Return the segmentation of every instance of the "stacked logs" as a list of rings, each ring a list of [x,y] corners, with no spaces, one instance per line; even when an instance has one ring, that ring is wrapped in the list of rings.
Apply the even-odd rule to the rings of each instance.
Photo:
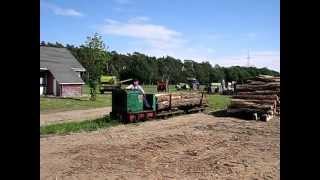
[[[194,92],[188,93],[184,92],[186,93],[166,93],[156,94],[157,102],[158,103],[157,110],[173,109],[185,106],[193,106],[200,105],[205,102],[204,97],[203,99],[203,94]]]
[[[276,77],[263,75],[261,75],[249,80],[246,84],[236,85],[236,95],[232,96],[231,104],[229,105],[228,110],[230,112],[236,112],[251,113],[256,120],[260,118],[262,120],[267,121],[275,115],[280,113],[280,77]]]

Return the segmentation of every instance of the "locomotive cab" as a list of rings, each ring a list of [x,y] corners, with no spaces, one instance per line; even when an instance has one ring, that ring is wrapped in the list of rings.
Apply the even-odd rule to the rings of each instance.
[[[138,91],[134,90],[114,89],[112,92],[112,112],[110,113],[110,117],[118,119],[126,123],[128,122],[132,122],[144,119],[154,118],[155,117],[156,105],[156,99],[154,95],[155,94],[145,94],[147,100],[152,109],[148,109],[144,106],[143,101],[143,95]]]

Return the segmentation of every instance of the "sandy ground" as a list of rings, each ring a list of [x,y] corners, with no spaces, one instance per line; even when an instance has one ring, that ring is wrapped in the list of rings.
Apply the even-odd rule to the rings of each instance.
[[[40,139],[41,147],[40,161],[41,179],[78,179],[82,180],[97,179],[176,179],[232,179],[237,180],[246,179],[279,179],[280,169],[280,119],[276,118],[268,122],[246,121],[234,118],[223,118],[199,113],[190,115],[179,116],[165,120],[157,120],[136,124],[122,125],[89,133],[83,133],[61,136],[44,137]]]
[[[66,122],[75,121],[89,120],[101,117],[105,116],[103,115],[108,115],[111,111],[111,107],[105,107],[103,108],[99,108],[83,110],[77,110],[60,112],[50,113],[40,114],[40,126],[45,125],[56,123]]]

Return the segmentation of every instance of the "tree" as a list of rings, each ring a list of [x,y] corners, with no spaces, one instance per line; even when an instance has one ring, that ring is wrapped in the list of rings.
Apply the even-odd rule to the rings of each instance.
[[[236,66],[230,67],[221,67],[216,64],[213,68],[209,62],[198,63],[192,60],[183,60],[185,61],[168,56],[158,58],[146,55],[142,53],[136,52],[132,54],[120,54],[115,51],[108,52],[101,38],[97,33],[92,37],[88,38],[87,42],[79,47],[73,45],[67,44],[65,46],[61,43],[57,42],[53,43],[47,42],[40,42],[40,46],[55,47],[64,47],[68,49],[82,65],[83,67],[87,69],[87,75],[82,77],[87,84],[98,83],[98,80],[101,74],[109,74],[119,77],[121,80],[129,78],[138,78],[141,82],[150,84],[154,83],[158,80],[165,80],[169,79],[171,84],[172,83],[186,82],[186,77],[196,77],[201,83],[216,82],[220,82],[224,79],[229,82],[234,81],[243,82],[248,79],[261,74],[279,76],[280,73],[267,68],[245,67]],[[90,73],[90,77],[86,76]]]
[[[225,72],[223,68],[222,69],[219,65],[215,65],[215,67],[211,69],[210,76],[210,82],[220,82],[224,79],[226,78]]]
[[[82,47],[82,48],[86,63],[86,68],[88,75],[88,84],[90,88],[90,93],[91,97],[90,100],[95,101],[96,99],[96,90],[99,80],[100,77],[103,73],[103,66],[106,62],[108,59],[108,57],[105,49],[105,45],[103,41],[101,36],[96,33],[91,37],[87,37],[87,41],[85,43]]]
[[[195,71],[196,75],[196,77],[200,82],[201,83],[205,84],[209,83],[210,79],[210,71],[212,68],[212,67],[209,62],[203,62],[201,63],[195,63],[194,66]]]

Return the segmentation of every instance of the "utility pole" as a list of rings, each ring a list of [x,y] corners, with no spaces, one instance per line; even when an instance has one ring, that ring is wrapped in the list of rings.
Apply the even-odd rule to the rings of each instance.
[[[247,67],[250,67],[250,53],[248,48],[248,50],[247,63]]]

